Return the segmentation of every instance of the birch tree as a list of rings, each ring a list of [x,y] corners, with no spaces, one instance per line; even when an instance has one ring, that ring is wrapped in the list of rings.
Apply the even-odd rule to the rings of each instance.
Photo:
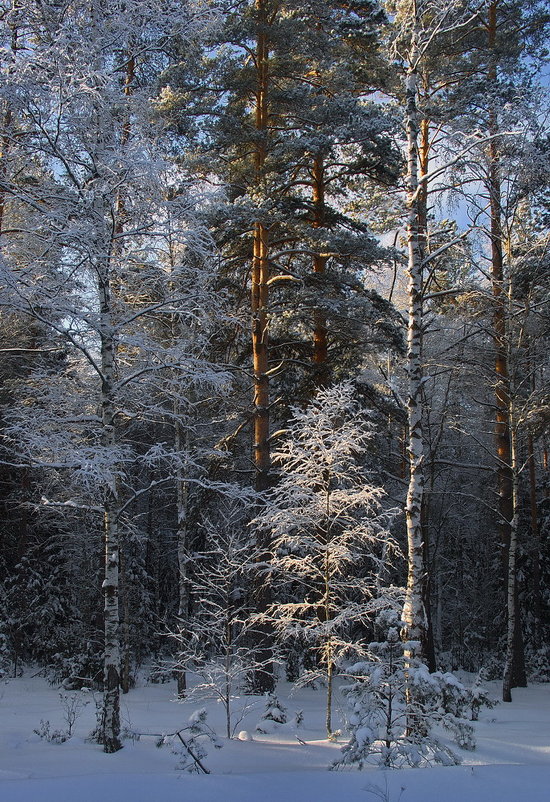
[[[9,89],[17,100],[21,129],[20,143],[29,161],[51,172],[49,182],[5,182],[5,192],[26,207],[39,211],[40,229],[24,235],[35,243],[26,262],[3,260],[4,302],[53,329],[83,362],[97,394],[97,413],[90,411],[81,420],[93,425],[92,447],[72,454],[61,448],[66,460],[56,460],[58,469],[79,471],[83,477],[97,477],[104,546],[104,700],[101,739],[107,753],[120,749],[119,689],[121,680],[119,590],[121,524],[133,494],[126,466],[133,459],[132,446],[124,439],[124,422],[135,414],[126,406],[139,385],[142,392],[175,370],[201,377],[199,381],[217,381],[210,365],[189,355],[183,342],[159,352],[158,345],[137,322],[157,313],[196,315],[195,302],[167,294],[142,308],[128,292],[134,270],[162,282],[166,277],[161,267],[167,217],[178,221],[174,236],[182,246],[206,253],[207,236],[189,227],[190,207],[179,197],[168,199],[162,185],[169,181],[170,167],[155,152],[147,84],[140,82],[149,69],[162,66],[165,37],[185,34],[188,18],[174,5],[161,18],[156,9],[139,3],[106,9],[76,5],[65,18],[58,7],[36,7],[31,26],[24,31],[31,46],[23,48]],[[44,440],[26,440],[20,426],[19,456],[26,452],[29,467],[45,463],[48,449]],[[181,460],[181,454],[169,454],[154,444],[142,458],[149,464]],[[54,253],[58,258],[52,269],[49,262]]]
[[[394,56],[401,66],[403,77],[403,123],[406,135],[407,170],[404,189],[406,194],[407,220],[406,228],[408,292],[407,353],[408,390],[407,395],[409,480],[405,511],[407,524],[408,566],[407,589],[403,612],[403,637],[417,645],[413,648],[425,650],[427,638],[427,622],[423,599],[426,570],[422,526],[422,513],[424,494],[424,441],[422,407],[423,365],[424,296],[427,265],[453,245],[449,242],[429,255],[426,248],[426,194],[428,186],[445,168],[439,167],[427,172],[425,163],[421,165],[421,87],[420,80],[423,65],[430,56],[434,43],[441,37],[451,37],[467,29],[473,17],[460,3],[442,3],[432,0],[408,1],[390,6],[395,15],[392,45]]]

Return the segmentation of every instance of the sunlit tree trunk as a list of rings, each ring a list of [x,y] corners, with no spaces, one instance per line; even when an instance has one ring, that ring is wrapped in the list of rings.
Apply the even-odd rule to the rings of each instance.
[[[408,263],[407,267],[408,283],[407,365],[409,382],[407,399],[409,478],[406,506],[408,573],[405,602],[403,607],[404,639],[424,643],[426,638],[426,617],[422,598],[425,573],[422,525],[422,510],[424,483],[423,463],[424,457],[424,442],[422,426],[422,332],[423,304],[422,300],[423,236],[419,203],[419,115],[417,103],[418,94],[417,47],[413,40],[405,84],[406,96],[407,166],[406,188],[408,213],[407,230]]]
[[[2,113],[3,118],[2,123],[3,131],[3,135],[1,139],[0,166],[0,178],[3,182],[7,179],[8,173],[7,163],[10,146],[10,130],[13,120],[13,113],[9,101],[7,101]],[[5,222],[6,198],[6,193],[4,189],[0,189],[0,235],[3,231]],[[18,49],[18,29],[15,23],[11,30],[11,48],[12,56],[15,57]]]
[[[517,572],[516,567],[518,539],[519,511],[519,491],[517,429],[512,424],[511,429],[511,459],[512,481],[512,504],[513,514],[510,523],[508,548],[507,604],[507,617],[506,652],[502,694],[504,702],[512,702],[511,688],[515,686],[514,677],[518,669],[515,664],[517,660],[517,617],[519,613],[519,607],[517,595]]]
[[[424,569],[424,576],[422,586],[422,600],[425,612],[426,624],[424,640],[422,650],[430,671],[436,671],[436,662],[431,610],[431,579],[428,567],[430,563],[430,496],[424,487],[421,509]],[[431,147],[430,138],[430,120],[422,115],[419,126],[419,139],[418,166],[420,183],[418,189],[418,237],[424,254],[429,252],[428,221],[428,186],[425,178],[428,174]],[[423,95],[429,97],[429,77],[425,71],[420,77]],[[433,476],[427,488],[433,489]]]
[[[270,466],[270,444],[269,440],[270,420],[268,330],[269,233],[264,221],[258,220],[254,223],[251,292],[253,370],[254,397],[253,440],[256,490],[260,493],[268,489]],[[269,45],[266,31],[268,20],[265,0],[256,0],[258,29],[255,54],[256,74],[255,126],[257,137],[255,152],[255,182],[258,189],[262,183],[267,152],[269,69]],[[255,692],[264,693],[273,690],[274,680],[272,653],[273,636],[271,628],[266,622],[257,622],[255,629],[256,655],[258,667],[253,673],[252,685]],[[261,615],[266,612],[271,600],[270,588],[265,575],[259,567],[255,574],[253,592],[255,611]],[[269,563],[270,557],[268,535],[259,527],[256,533],[259,566]]]
[[[329,371],[327,363],[328,351],[328,335],[326,317],[321,309],[317,308],[314,312],[313,353],[313,361],[315,369],[315,382],[317,387],[327,387],[329,382]],[[313,159],[312,176],[313,228],[322,228],[325,224],[325,174],[323,158],[320,154]],[[326,270],[327,257],[317,253],[313,258],[313,269],[315,276],[322,280]]]
[[[254,223],[251,296],[253,363],[254,385],[254,458],[256,470],[256,489],[261,492],[268,487],[270,464],[269,431],[268,320],[269,244],[268,229],[263,221],[259,220]],[[258,30],[256,52],[256,70],[257,76],[255,122],[257,141],[255,152],[255,183],[258,188],[262,183],[267,150],[268,114],[269,50],[265,28],[267,24],[265,4],[264,0],[255,0],[258,16]]]

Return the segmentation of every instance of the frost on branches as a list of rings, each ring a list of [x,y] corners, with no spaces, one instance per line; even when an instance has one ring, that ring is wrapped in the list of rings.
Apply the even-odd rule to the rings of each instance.
[[[332,736],[331,712],[333,677],[345,658],[357,657],[363,650],[356,633],[368,624],[369,617],[380,605],[380,597],[389,593],[383,587],[389,561],[396,548],[387,527],[389,515],[382,505],[384,490],[370,482],[364,463],[371,434],[370,426],[354,397],[353,385],[349,382],[320,391],[307,409],[294,408],[286,440],[274,455],[280,478],[277,485],[267,494],[265,507],[255,523],[271,531],[274,554],[272,569],[277,579],[278,597],[268,612],[285,645],[295,639],[308,648],[311,668],[302,673],[301,682],[320,679],[327,684],[326,724],[328,737]]]
[[[438,725],[448,732],[460,748],[470,750],[476,748],[473,728],[466,715],[474,703],[474,692],[463,685],[451,673],[435,672],[430,674],[426,666],[417,658],[411,657],[415,650],[415,643],[401,641],[399,635],[400,622],[394,617],[382,614],[379,618],[380,625],[387,628],[385,640],[369,644],[367,659],[349,667],[351,682],[343,690],[348,708],[348,722],[351,735],[349,743],[342,749],[342,757],[332,765],[333,770],[355,765],[360,769],[367,765],[377,764],[386,768],[417,767],[435,764],[451,765],[460,763],[460,758],[433,730]]]

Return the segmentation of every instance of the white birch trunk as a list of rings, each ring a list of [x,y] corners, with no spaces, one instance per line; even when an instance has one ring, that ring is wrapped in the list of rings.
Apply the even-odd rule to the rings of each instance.
[[[178,641],[180,645],[180,664],[177,671],[177,688],[179,697],[183,697],[187,688],[186,673],[184,666],[186,656],[185,651],[189,636],[189,624],[188,620],[189,602],[188,557],[188,528],[187,524],[188,510],[188,483],[185,479],[185,470],[181,466],[177,468],[176,483],[177,521],[178,593]],[[178,406],[176,403],[175,430],[175,443],[177,452],[181,453],[183,447],[188,448],[188,430],[183,434],[178,413]]]
[[[116,482],[116,467],[110,482],[104,489],[104,580],[103,584],[104,600],[104,693],[102,727],[102,739],[105,752],[111,753],[119,750],[122,746],[120,739],[120,640],[119,617],[119,551],[118,502]],[[100,272],[99,285],[102,384],[101,382],[102,444],[105,449],[114,449],[116,444],[114,416],[115,348],[115,335],[111,317],[112,310],[110,280],[107,267]]]
[[[331,577],[331,478],[329,473],[326,477],[325,511],[326,519],[325,554],[324,561],[324,595],[323,599],[324,619],[327,629],[326,640],[324,646],[324,657],[326,661],[327,671],[326,725],[327,737],[330,741],[334,739],[332,725],[333,673],[334,675],[332,634],[329,628],[329,622],[332,618],[331,603],[332,594]]]
[[[517,432],[511,413],[511,458],[513,514],[510,526],[510,535],[508,551],[507,602],[507,643],[503,683],[502,697],[504,702],[512,702],[511,692],[514,676],[514,663],[516,655],[516,638],[518,622],[518,610],[516,564],[519,515],[519,485],[517,451]]]
[[[408,168],[406,183],[408,214],[407,231],[408,253],[408,295],[409,299],[407,345],[407,362],[409,382],[407,407],[408,411],[408,437],[409,483],[406,504],[407,543],[408,549],[408,571],[406,595],[403,609],[404,639],[424,642],[426,633],[426,620],[422,596],[425,569],[424,564],[422,523],[421,516],[424,483],[423,468],[424,451],[421,394],[423,380],[422,365],[422,287],[423,245],[420,232],[418,180],[419,162],[418,138],[419,134],[419,118],[417,106],[418,78],[416,67],[417,50],[413,43],[406,79],[406,116]]]

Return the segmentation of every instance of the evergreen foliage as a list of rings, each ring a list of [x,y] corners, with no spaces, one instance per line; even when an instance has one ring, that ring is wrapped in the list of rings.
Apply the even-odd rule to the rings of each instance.
[[[384,768],[417,767],[434,764],[451,765],[461,762],[456,754],[433,730],[437,724],[449,731],[460,749],[475,749],[473,728],[466,718],[468,708],[473,704],[474,695],[451,674],[439,672],[429,673],[425,665],[413,656],[418,644],[404,643],[400,638],[396,621],[381,615],[378,624],[387,627],[384,641],[368,644],[368,659],[349,666],[348,673],[353,682],[342,689],[348,706],[349,743],[342,748],[342,757],[332,765],[334,769],[353,765],[360,769],[373,762]]]
[[[226,736],[233,737],[242,711],[233,705],[235,695],[275,683],[279,663],[294,681],[327,683],[327,736],[334,736],[331,696],[335,674],[347,674],[350,740],[338,765],[456,763],[441,727],[465,749],[474,746],[470,719],[493,704],[482,683],[506,672],[505,697],[522,681],[523,639],[528,670],[539,682],[550,679],[549,344],[549,213],[547,93],[540,74],[548,55],[548,10],[545,1],[376,0],[241,0],[70,2],[28,0],[0,5],[0,675],[18,675],[28,663],[73,693],[85,687],[104,691],[96,736],[108,752],[122,747],[118,695],[129,690],[140,666],[150,660],[162,678],[175,673],[180,697],[192,692],[218,695],[226,714]],[[200,715],[174,737],[197,770],[207,726]],[[264,727],[293,727],[273,695],[267,698]],[[460,668],[478,676],[468,690],[449,673]],[[401,606],[404,625],[376,614]],[[44,722],[39,734],[54,741],[65,736]],[[410,283],[404,286],[406,248]]]

